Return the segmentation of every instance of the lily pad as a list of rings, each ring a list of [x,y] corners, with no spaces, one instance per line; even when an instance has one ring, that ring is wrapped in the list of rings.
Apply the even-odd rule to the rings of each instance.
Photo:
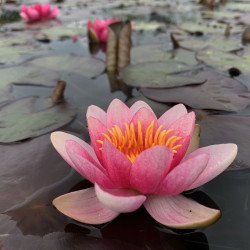
[[[184,103],[193,108],[202,109],[210,109],[230,111],[236,111],[244,109],[248,105],[250,100],[248,91],[247,87],[238,81],[220,74],[211,72],[201,72],[196,76],[197,78],[208,79],[204,84],[193,86],[188,86],[176,88],[168,89],[154,89],[142,88],[142,94],[149,98],[161,102],[172,103]]]
[[[42,135],[43,134],[48,133],[65,125],[71,121],[75,116],[75,108],[67,102],[62,102],[57,104],[38,111],[34,111],[35,106],[38,101],[38,97],[27,97],[16,101],[1,107],[0,112],[0,121],[1,125],[0,130],[0,143],[8,143],[22,140]]]
[[[245,55],[241,56],[236,55],[231,53],[227,53],[222,51],[217,50],[213,48],[206,48],[206,49],[199,51],[196,56],[198,60],[199,60],[210,66],[220,69],[225,70],[227,70],[233,67],[234,67],[245,73],[249,73],[250,71],[249,62],[250,64],[250,53],[246,53]]]
[[[20,45],[31,44],[33,36],[32,34],[26,33],[19,33],[18,31],[18,34],[13,34],[15,35],[9,36],[1,37],[0,44],[1,48],[3,45],[4,47],[12,45]]]
[[[192,34],[198,34],[196,33],[203,34],[219,34],[223,35],[224,34],[227,27],[227,24],[215,22],[207,22],[195,23],[189,22],[185,22],[179,25],[180,30],[181,29]],[[243,31],[243,26],[235,25],[234,25],[230,31],[230,33],[239,33]]]
[[[30,46],[4,46],[0,47],[0,64],[14,64],[19,63],[24,60],[24,57],[21,56],[25,55],[31,57],[40,53],[47,50],[39,48],[37,48]]]
[[[196,111],[196,121],[200,124],[201,128],[201,146],[207,146],[212,144],[229,143],[234,143],[238,145],[238,153],[236,158],[229,168],[229,170],[237,170],[246,168],[250,168],[249,158],[250,122],[250,116],[230,115],[209,115],[206,111]]]
[[[120,73],[121,78],[127,85],[135,87],[161,88],[167,88],[176,87],[193,84],[200,84],[204,83],[206,79],[196,78],[194,76],[190,76],[178,75],[179,72],[194,70],[186,65],[174,62],[150,62],[148,63],[142,63],[134,65],[129,65],[122,69]]]
[[[152,21],[150,22],[136,21],[137,20],[133,21],[133,30],[147,30],[145,31],[153,30],[153,31],[159,28],[165,28],[165,24],[163,23],[156,22]]]
[[[174,50],[166,52],[162,50],[162,45],[160,44],[153,44],[149,45],[145,45],[139,46],[132,48],[131,53],[131,63],[141,63],[145,62],[162,61],[173,61],[185,63],[191,65],[196,65],[197,63],[194,53],[187,50],[181,49]]]
[[[241,49],[239,40],[231,38],[230,36],[230,39],[226,39],[226,38],[221,36],[219,37],[212,37],[214,36],[207,38],[206,40],[194,39],[191,38],[186,40],[180,41],[179,42],[180,46],[186,49],[195,50],[200,50],[210,46],[212,48],[223,51],[228,51],[226,52],[233,51]]]
[[[31,64],[52,69],[56,71],[71,72],[78,74],[80,74],[90,78],[94,77],[104,72],[105,68],[105,64],[102,60],[89,57],[87,57],[79,56],[74,54],[70,54],[68,55],[63,55],[49,56],[35,59],[31,61]]]
[[[0,82],[0,103],[8,100],[9,98],[9,93],[11,90],[11,86],[12,84],[19,85],[27,85],[44,86],[51,87],[55,86],[57,82],[59,79],[59,74],[54,71],[40,67],[27,64],[24,64],[19,66],[0,69],[0,73],[1,77]]]
[[[63,40],[69,38],[70,38],[75,35],[78,35],[76,36],[83,34],[83,30],[81,29],[71,29],[61,26],[54,26],[56,27],[52,27],[45,29],[41,30],[36,36],[36,39],[40,41],[49,40]]]

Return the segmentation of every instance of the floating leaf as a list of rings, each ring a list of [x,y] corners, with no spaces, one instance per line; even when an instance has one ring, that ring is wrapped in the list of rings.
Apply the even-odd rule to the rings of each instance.
[[[210,37],[205,40],[196,39],[192,39],[192,38],[181,41],[179,41],[180,46],[186,49],[195,50],[199,50],[204,49],[204,48],[209,46],[218,50],[225,51],[230,51],[237,50],[241,49],[239,40],[233,39],[234,38],[227,39],[224,37],[212,37],[214,36]]]
[[[36,39],[40,41],[55,40],[61,40],[65,39],[70,38],[75,35],[78,35],[76,36],[83,34],[83,30],[81,29],[71,29],[61,26],[54,26],[56,27],[52,27],[45,29],[41,30],[36,36]]]
[[[71,72],[83,75],[90,78],[94,77],[102,73],[105,69],[105,64],[102,60],[89,57],[78,56],[73,54],[68,54],[70,55],[63,55],[49,56],[35,59],[31,61],[31,64],[35,65],[52,69],[58,71],[62,71]]]
[[[207,34],[219,34],[223,35],[224,34],[227,27],[227,24],[215,22],[204,22],[200,23],[184,22],[183,23],[179,25],[179,28],[193,34],[200,34],[198,35]],[[231,30],[229,31],[232,33],[238,33],[242,32],[243,28],[242,26],[233,26]]]
[[[155,30],[159,28],[164,28],[165,26],[165,24],[157,22],[151,21],[151,22],[135,21],[137,20],[133,21],[133,30]]]
[[[248,104],[250,100],[249,95],[246,94],[248,91],[247,87],[240,82],[233,79],[217,73],[209,72],[201,72],[196,76],[197,78],[208,79],[205,83],[201,85],[180,87],[179,88],[165,89],[152,89],[142,88],[142,94],[149,98],[157,101],[164,102],[184,103],[194,108],[201,109],[212,109],[230,111],[235,111],[244,109]]]
[[[197,59],[205,63],[210,66],[224,70],[227,70],[234,67],[238,69],[243,72],[250,72],[250,66],[249,68],[250,58],[250,53],[246,53],[245,55],[241,57],[237,55],[220,51],[213,48],[207,48],[203,50],[202,50],[197,53]]]
[[[196,113],[197,118],[196,121],[200,124],[201,128],[201,147],[206,146],[213,144],[228,143],[234,143],[238,145],[238,153],[236,158],[232,164],[228,169],[234,170],[248,168],[250,167],[249,159],[250,121],[250,116],[228,115],[210,115],[206,112],[197,110]]]
[[[34,55],[38,55],[40,51],[41,52],[46,50],[45,49],[37,48],[35,48],[31,46],[3,46],[1,47],[0,48],[0,64],[13,64],[20,63],[23,59],[22,55],[28,55],[32,54],[32,56]]]
[[[8,101],[9,97],[9,93],[11,90],[11,84],[32,85],[42,86],[46,86],[51,87],[56,85],[56,83],[59,79],[58,73],[54,71],[40,67],[27,64],[24,64],[19,66],[0,69],[0,73],[1,77],[0,82],[0,102]]]
[[[131,53],[131,62],[134,63],[138,63],[158,61],[173,61],[185,63],[191,65],[196,65],[197,63],[194,53],[186,50],[180,49],[169,51],[166,52],[162,50],[162,45],[160,44],[153,44],[149,45],[145,45],[139,46],[132,48]]]
[[[0,44],[1,48],[3,45],[4,47],[12,45],[23,45],[31,43],[33,37],[32,34],[21,32],[23,33],[19,33],[19,31],[17,35],[16,32],[14,35],[10,36],[1,37]]]
[[[196,78],[193,76],[185,76],[175,74],[185,71],[190,71],[194,69],[186,65],[180,63],[172,62],[150,62],[148,63],[142,63],[134,65],[129,65],[122,69],[120,73],[121,78],[127,85],[137,87],[160,88],[167,88],[176,87],[193,84],[199,84],[203,83],[206,79]]]
[[[5,143],[13,142],[22,140],[33,137],[39,136],[43,134],[47,133],[59,128],[68,123],[74,118],[75,114],[75,109],[69,103],[65,102],[60,103],[47,108],[43,110],[40,110],[37,112],[33,110],[38,99],[37,97],[27,97],[16,101],[1,107],[0,112],[0,121],[1,125],[0,130],[0,142]]]

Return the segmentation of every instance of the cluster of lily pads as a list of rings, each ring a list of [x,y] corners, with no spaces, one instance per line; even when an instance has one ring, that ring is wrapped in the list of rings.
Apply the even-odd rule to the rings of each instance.
[[[3,195],[0,195],[0,208],[5,222],[8,215],[21,220],[18,210],[31,211],[37,209],[34,194],[42,201],[41,209],[45,209],[45,202],[53,201],[54,206],[64,214],[83,223],[98,224],[109,222],[120,214],[137,210],[142,204],[156,221],[173,228],[196,228],[209,225],[219,219],[220,213],[218,209],[206,207],[181,195],[183,191],[195,188],[209,181],[227,168],[234,170],[248,167],[248,138],[250,125],[249,112],[249,50],[241,41],[247,42],[246,28],[250,21],[248,12],[250,3],[228,3],[224,6],[215,5],[213,11],[196,2],[186,0],[179,4],[169,1],[159,1],[139,0],[135,9],[135,1],[107,1],[104,5],[99,2],[69,0],[52,7],[44,2],[34,5],[33,1],[25,1],[26,6],[21,7],[21,21],[2,24],[0,28],[0,140],[5,167],[0,172],[0,180],[8,176],[0,185]],[[123,91],[134,105],[129,108],[116,98],[105,112],[96,106],[89,106],[87,116],[88,126],[93,148],[75,136],[69,134],[72,127],[66,125],[81,113],[74,103],[73,78],[81,79],[81,88],[86,88],[86,84],[102,77],[106,68],[105,59],[108,24],[128,19],[132,22],[132,43],[130,51],[130,63],[118,72],[107,72],[107,81],[117,90]],[[49,133],[64,126],[68,133],[58,132],[52,133],[52,141],[56,149],[72,167],[91,182],[94,186],[87,184],[87,189],[70,193],[69,189],[83,178],[71,171],[67,164],[60,159],[50,144]],[[67,81],[66,98],[55,103],[51,101],[50,94],[38,95],[41,88],[52,90],[59,80]],[[153,99],[156,110],[164,103],[170,106],[181,102],[191,109],[191,114],[182,106],[175,106],[159,119],[145,102],[134,102],[142,98],[148,102]],[[76,135],[89,142],[85,121],[81,122],[82,132]],[[2,12],[19,10],[20,6],[7,3]],[[19,99],[17,85],[27,89],[27,94]],[[160,143],[160,132],[172,130],[176,132],[163,135],[165,145]],[[126,148],[125,136],[136,144],[131,148]],[[194,112],[201,129],[201,143],[198,126],[194,126]],[[28,94],[31,86],[37,88],[36,96]],[[25,185],[25,179],[35,184],[31,189]],[[30,164],[30,155],[38,155],[34,162]],[[50,178],[45,178],[44,171],[52,171]],[[17,167],[18,156],[25,160]],[[60,218],[57,212],[52,211],[54,218]],[[58,226],[51,222],[51,231]],[[235,161],[237,148],[235,144],[240,148]],[[222,144],[218,146],[206,147],[212,144]],[[104,53],[96,53],[100,47]],[[165,112],[160,108],[158,116]],[[16,192],[21,187],[24,192]],[[205,148],[198,149],[199,144]],[[10,192],[16,195],[5,195]],[[142,143],[139,138],[141,133]],[[53,190],[53,195],[48,194]]]

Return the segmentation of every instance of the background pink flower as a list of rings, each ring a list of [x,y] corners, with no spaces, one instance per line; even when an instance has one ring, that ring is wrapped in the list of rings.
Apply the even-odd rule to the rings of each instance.
[[[43,5],[39,3],[37,3],[33,6],[29,6],[23,5],[20,7],[21,11],[20,15],[25,21],[29,22],[38,21],[44,19],[51,19],[56,17],[56,15],[61,11],[56,7],[58,6],[51,6],[51,4],[47,3]]]
[[[109,19],[103,20],[97,19],[93,22],[94,21],[89,21],[87,24],[88,31],[89,37],[90,42],[107,42],[107,35],[108,25],[112,23],[120,21],[115,17],[111,20]]]
[[[187,228],[196,228],[206,226],[216,221],[220,215],[220,211],[206,207],[180,194],[184,191],[195,188],[208,182],[227,168],[235,158],[237,153],[237,146],[233,144],[220,144],[197,149],[192,152],[188,150],[193,132],[195,121],[195,116],[194,112],[187,113],[185,106],[181,104],[175,106],[167,111],[158,119],[152,110],[145,102],[138,101],[129,109],[121,100],[115,99],[110,103],[107,113],[95,106],[89,106],[87,113],[88,127],[93,147],[75,136],[61,132],[54,132],[51,136],[53,145],[65,160],[77,171],[94,184],[93,188],[74,192],[56,198],[53,203],[62,213],[74,219],[85,223],[100,224],[111,220],[121,213],[136,211],[142,204],[153,218],[159,222],[170,227],[182,229]]]

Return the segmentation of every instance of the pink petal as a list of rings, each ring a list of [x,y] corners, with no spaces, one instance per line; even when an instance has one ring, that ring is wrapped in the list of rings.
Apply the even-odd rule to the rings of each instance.
[[[143,107],[136,112],[132,118],[131,123],[135,124],[134,125],[136,136],[138,135],[138,121],[140,121],[141,125],[142,134],[144,139],[146,134],[147,129],[153,120],[154,122],[154,126],[153,130],[154,132],[156,131],[158,127],[157,118],[156,118],[154,113],[153,113],[148,109],[145,107]]]
[[[180,193],[188,189],[190,186],[197,178],[202,172],[205,168],[208,162],[209,158],[209,154],[201,154],[196,156],[185,161],[184,161],[171,171],[163,180],[157,189],[156,193],[158,194],[165,195],[175,195]]]
[[[100,165],[100,164],[96,156],[92,147],[88,144],[79,138],[73,135],[64,132],[56,131],[58,132],[53,132],[51,135],[51,140],[53,145],[58,152],[63,158],[70,166],[73,166],[74,164],[69,157],[66,151],[66,146],[65,148],[66,141],[71,140],[72,140],[78,143],[89,155],[96,163],[93,165]]]
[[[20,5],[20,10],[26,13],[27,13],[29,6],[23,5],[21,7]]]
[[[30,8],[27,10],[27,13],[30,19],[32,20],[36,20],[40,19],[40,16],[37,10]]]
[[[170,136],[174,135],[183,138],[176,143],[182,145],[181,147],[177,149],[177,153],[174,154],[174,158],[172,164],[171,169],[178,165],[184,156],[189,146],[193,131],[195,122],[195,116],[194,112],[192,112],[180,117],[180,118],[173,123],[172,123],[168,129],[174,129],[174,130],[170,135]]]
[[[88,107],[86,116],[88,120],[89,117],[93,117],[97,119],[105,126],[106,126],[106,112],[102,110],[102,109],[97,106],[93,105],[92,105]]]
[[[170,125],[181,117],[187,114],[187,111],[184,105],[182,104],[177,104],[168,110],[158,119],[158,123],[159,125],[163,125],[163,129],[168,129]]]
[[[27,18],[28,20],[28,15],[26,13],[22,12],[21,11],[20,15],[22,18],[26,20]]]
[[[81,146],[77,143],[73,141],[66,141],[66,151],[68,155],[73,163],[72,167],[79,173],[91,182],[93,183],[97,183],[105,187],[109,188],[113,188],[115,187],[105,172],[101,169],[92,163],[92,162],[85,158],[85,154],[81,153]]]
[[[118,187],[116,188],[130,187],[130,173],[132,165],[132,164],[129,159],[112,144],[109,141],[105,140],[103,144],[102,150],[102,154],[103,164],[105,167],[111,180]]]
[[[138,101],[134,103],[130,108],[131,112],[134,114],[138,113],[136,112],[138,111],[142,108],[146,108],[150,111],[152,112],[152,113],[155,117],[156,120],[157,118],[154,113],[154,112],[148,104],[143,101]]]
[[[57,14],[61,11],[56,7],[54,7],[51,11],[49,15],[49,18],[53,18],[57,15],[59,15]]]
[[[156,189],[163,176],[167,173],[170,167],[173,157],[173,151],[168,148],[164,146],[159,146],[159,145],[150,148],[142,152],[135,160],[132,166],[131,173],[130,181],[132,187],[142,193],[153,193]]]
[[[43,17],[47,17],[49,14],[51,5],[48,3],[47,3],[43,5],[41,11],[41,13]]]
[[[102,163],[102,153],[100,149],[103,146],[96,140],[100,140],[102,141],[106,138],[102,135],[104,133],[108,135],[108,132],[106,128],[98,119],[91,117],[90,117],[87,119],[89,132],[93,148],[94,148],[95,153],[97,156],[100,162]]]
[[[119,213],[112,211],[106,207],[97,199],[94,188],[86,189],[66,194],[59,197],[53,200],[53,204],[60,212],[69,217],[75,220],[83,223],[92,224],[100,224],[108,222],[112,220],[119,215]]]
[[[114,99],[110,104],[107,111],[107,128],[111,128],[115,125],[116,125],[121,128],[122,131],[126,130],[125,129],[124,123],[125,123],[129,124],[131,120],[132,116],[132,112],[130,110],[123,102],[118,99]]]
[[[108,208],[112,210],[117,212],[122,213],[132,212],[136,210],[143,204],[146,199],[146,196],[140,194],[133,190],[125,189],[108,189],[98,186],[100,185],[95,184],[95,189],[97,197],[101,203],[102,203]]]
[[[221,214],[219,210],[209,208],[202,205],[196,202],[181,195],[171,196],[150,195],[144,204],[145,208],[154,219],[164,225],[172,228],[181,229],[192,229],[204,227],[212,224],[217,221]]]
[[[202,185],[206,183],[214,178],[226,169],[234,160],[237,154],[238,149],[236,144],[220,144],[218,145],[213,145],[206,147],[200,148],[188,155],[182,160],[186,161],[188,159],[192,158],[200,154],[209,154],[210,156],[208,163],[205,169],[189,188],[190,189],[192,189]]]
[[[108,30],[107,29],[103,29],[105,30],[101,30],[103,31],[99,33],[99,37],[100,41],[105,43],[106,41],[107,43]]]

